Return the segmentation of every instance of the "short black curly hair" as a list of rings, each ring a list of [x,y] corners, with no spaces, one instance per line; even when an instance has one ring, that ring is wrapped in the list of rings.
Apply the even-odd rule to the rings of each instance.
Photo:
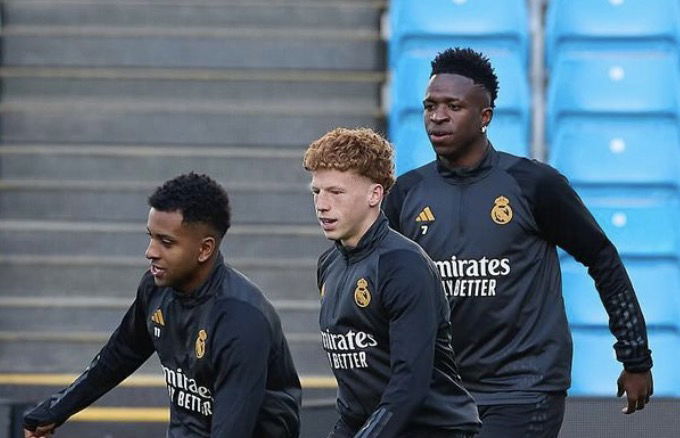
[[[488,58],[481,53],[469,48],[460,48],[456,47],[447,49],[437,55],[431,63],[432,69],[431,76],[438,74],[457,74],[469,78],[475,83],[483,86],[489,94],[491,99],[491,108],[495,107],[495,100],[497,97],[499,86],[498,79]]]
[[[157,188],[148,199],[149,206],[157,210],[167,212],[179,211],[183,216],[183,223],[202,223],[210,225],[218,234],[217,238],[223,238],[230,226],[231,215],[228,195],[224,188],[207,175],[191,173],[181,175],[167,181]]]

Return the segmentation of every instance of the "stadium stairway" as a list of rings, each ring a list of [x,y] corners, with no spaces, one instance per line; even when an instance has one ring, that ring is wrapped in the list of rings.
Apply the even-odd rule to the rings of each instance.
[[[6,0],[2,2],[0,138],[0,397],[23,401],[38,400],[69,382],[94,356],[133,299],[138,281],[144,269],[146,197],[161,181],[191,170],[208,173],[224,184],[232,198],[234,224],[222,248],[227,261],[257,282],[278,308],[303,382],[306,405],[311,406],[333,397],[334,387],[317,335],[318,298],[314,278],[316,258],[328,244],[315,223],[306,172],[301,168],[301,156],[308,143],[335,126],[366,126],[384,130],[379,98],[384,75],[384,50],[378,26],[384,2],[371,0],[162,0]],[[61,435],[71,438],[163,436],[167,414],[167,398],[157,359],[152,359],[127,381],[63,428]],[[321,436],[307,427],[304,436]]]

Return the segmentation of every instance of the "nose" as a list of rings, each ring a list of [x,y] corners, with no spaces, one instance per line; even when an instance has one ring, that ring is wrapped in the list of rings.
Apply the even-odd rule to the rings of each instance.
[[[317,212],[325,212],[329,210],[329,205],[327,199],[327,197],[321,193],[317,193],[314,198],[314,202],[315,208]]]
[[[437,123],[441,123],[449,119],[447,112],[442,108],[442,106],[437,105],[434,109],[430,111],[429,118],[432,122]]]
[[[148,246],[145,252],[145,257],[150,260],[158,259],[159,257],[157,244],[154,243],[154,239],[150,239],[149,242]]]

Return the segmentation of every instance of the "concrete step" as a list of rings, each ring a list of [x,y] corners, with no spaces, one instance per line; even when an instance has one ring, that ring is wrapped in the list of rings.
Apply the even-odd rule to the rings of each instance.
[[[98,255],[139,257],[143,255],[148,244],[145,222],[129,223],[58,222],[21,220],[17,221],[0,220],[0,246],[4,255],[15,255],[30,254],[76,256]],[[318,226],[278,226],[274,228],[268,225],[257,226],[237,225],[229,230],[221,250],[227,257],[248,258],[273,258],[286,259],[312,257],[321,253],[330,245],[328,240],[324,238]]]
[[[71,304],[74,300],[61,301],[54,297],[37,304],[36,300],[23,301],[16,298],[10,301],[4,295],[0,300],[0,331],[43,332],[48,332],[52,334],[62,334],[75,331],[88,332],[102,331],[110,333],[118,326],[131,302],[124,306],[116,305],[93,305],[86,300]],[[318,300],[310,300],[303,303],[298,307],[292,305],[277,309],[283,329],[286,334],[302,333],[307,334],[316,334],[318,330],[318,320],[319,304]],[[56,305],[54,302],[65,305]]]
[[[351,71],[271,70],[244,70],[153,68],[107,68],[39,67],[1,67],[0,73],[4,86],[4,99],[84,97],[119,98],[166,98],[171,95],[176,99],[242,100],[264,102],[282,99],[314,100],[322,101],[339,97],[366,100],[378,108],[380,96],[380,87],[386,76],[383,72]]]
[[[251,181],[267,181],[286,184],[308,184],[311,176],[303,169],[302,160],[304,152],[301,148],[211,147],[170,147],[87,145],[47,145],[16,144],[0,146],[0,173],[3,179],[21,179],[48,180],[52,179],[128,181],[132,180],[160,182],[191,171],[207,174],[216,179],[228,183],[242,184]]]
[[[24,180],[0,180],[0,219],[29,219],[67,221],[146,222],[148,211],[147,198],[158,185],[146,182],[100,181]],[[232,211],[232,224],[312,224],[316,222],[311,195],[307,186],[302,184],[284,184],[251,182],[243,184],[228,183],[224,185],[229,194]]]
[[[133,299],[139,282],[148,264],[141,255],[137,257],[67,256],[36,256],[0,255],[0,296],[20,296],[43,297],[47,300],[54,296],[89,296],[95,298],[114,298]],[[245,274],[260,287],[264,294],[272,301],[283,300],[303,300],[318,299],[319,293],[316,283],[316,254],[304,259],[235,259],[227,254],[226,261]]]
[[[79,1],[49,0],[45,1],[25,0],[4,0],[3,22],[14,25],[51,25],[150,26],[227,26],[242,25],[279,26],[282,22],[289,26],[300,27],[306,26],[332,28],[378,27],[382,2],[332,1],[312,1],[308,0],[293,2],[270,1],[234,2],[211,2],[201,1],[173,2]]]
[[[0,126],[4,142],[63,143],[162,144],[171,145],[250,145],[271,146],[308,144],[329,130],[339,126],[364,126],[382,130],[383,116],[378,109],[364,101],[338,100],[321,104],[317,101],[246,102],[232,101],[189,101],[172,99],[142,100],[131,99],[85,100],[28,100],[0,102]]]
[[[191,67],[198,68],[316,69],[329,70],[382,70],[384,66],[384,45],[377,30],[372,28],[328,29],[323,27],[313,28],[278,27],[196,27],[158,27],[122,26],[118,27],[78,26],[9,25],[2,27],[3,64],[13,66],[43,65],[64,66]]]
[[[105,332],[89,333],[90,340],[78,341],[75,336],[56,335],[48,336],[37,336],[31,333],[19,334],[10,339],[10,335],[0,332],[0,373],[77,373],[82,371],[103,346],[110,334]],[[320,338],[317,334],[306,335],[302,340],[290,334],[287,337],[296,368],[300,375],[329,375],[328,361],[322,349]],[[143,374],[159,374],[160,366],[157,358],[154,354],[139,370]]]

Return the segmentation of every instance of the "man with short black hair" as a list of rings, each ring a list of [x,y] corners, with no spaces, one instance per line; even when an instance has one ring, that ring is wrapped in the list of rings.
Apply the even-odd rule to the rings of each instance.
[[[74,414],[88,406],[131,374],[156,350],[160,359],[171,402],[168,438],[209,437],[297,438],[299,434],[300,383],[276,312],[260,290],[242,274],[225,264],[219,250],[220,244],[230,225],[230,212],[228,196],[224,189],[208,176],[191,173],[167,181],[150,196],[147,229],[150,242],[145,254],[151,266],[142,277],[135,300],[112,336],[84,373],[72,384],[29,411],[24,418],[25,438],[47,436]]]
[[[479,438],[557,437],[563,418],[566,391],[570,384],[572,343],[562,298],[560,266],[555,246],[560,246],[589,268],[610,319],[610,328],[617,340],[615,351],[624,368],[619,379],[619,397],[625,392],[628,399],[627,414],[643,408],[652,393],[651,358],[644,319],[629,279],[617,252],[564,177],[548,165],[494,150],[485,133],[492,120],[498,82],[488,58],[470,49],[448,49],[435,57],[424,101],[424,123],[437,160],[399,176],[383,207],[392,227],[421,245],[437,265],[452,306],[453,344],[464,384],[477,401],[483,425]]]
[[[336,128],[312,143],[305,153],[304,166],[312,175],[312,189],[316,214],[325,236],[336,243],[319,258],[317,277],[321,298],[320,323],[322,343],[339,386],[337,405],[341,417],[328,438],[470,438],[479,430],[479,419],[474,401],[462,386],[457,372],[450,340],[449,308],[434,265],[420,247],[389,228],[380,206],[384,196],[395,180],[391,146],[385,139],[369,129]]]

